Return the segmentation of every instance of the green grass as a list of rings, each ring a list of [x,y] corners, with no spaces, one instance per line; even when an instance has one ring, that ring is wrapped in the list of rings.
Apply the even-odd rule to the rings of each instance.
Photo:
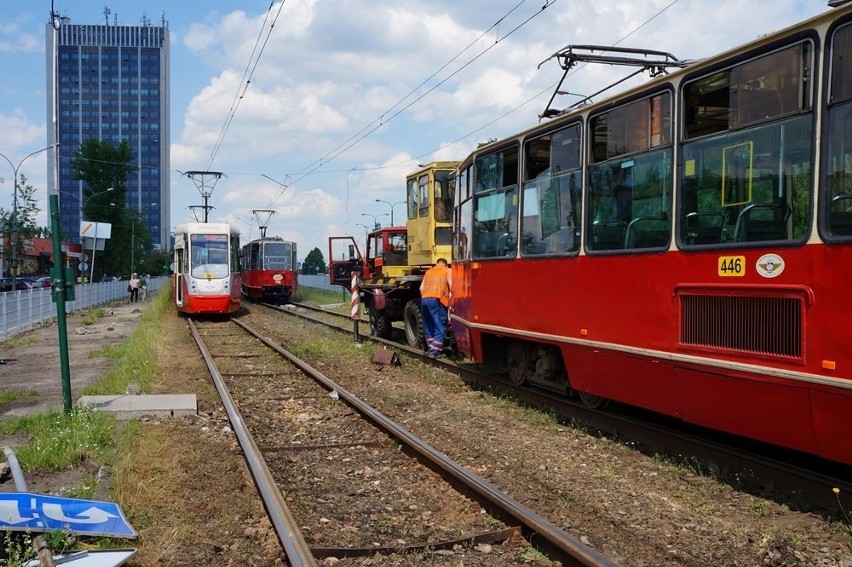
[[[84,408],[77,408],[69,414],[54,411],[20,417],[0,424],[0,434],[21,433],[28,435],[29,442],[14,452],[24,471],[52,470],[64,470],[75,466],[90,458],[102,464],[110,460],[110,452],[115,443],[116,421],[112,415],[88,410]],[[140,325],[125,344],[97,349],[95,356],[107,356],[116,360],[115,364],[98,383],[85,389],[83,395],[121,394],[126,391],[131,382],[136,382],[140,391],[144,391],[150,384],[156,371],[155,362],[155,347],[160,338],[159,319],[171,306],[169,292],[155,295],[154,300],[141,315]],[[82,487],[71,487],[75,494],[82,496],[94,491],[94,481],[86,481]],[[7,396],[37,395],[37,393],[6,392]],[[94,310],[100,313],[97,317],[103,316],[103,310]]]
[[[333,292],[301,286],[294,297],[294,301],[302,303],[321,305],[340,303],[344,303],[348,304],[350,300],[349,292],[341,287],[341,292]]]
[[[161,293],[156,295],[153,301],[142,313],[140,325],[130,338],[123,344],[110,347],[94,352],[116,359],[114,366],[104,374],[99,382],[84,389],[82,395],[108,395],[125,393],[131,383],[137,383],[139,392],[144,393],[150,386],[151,381],[157,370],[156,365],[155,348],[161,337],[158,323],[161,316],[172,307],[169,293]]]
[[[88,358],[111,358],[115,359],[121,357],[123,353],[123,348],[119,345],[106,345],[106,346],[90,351],[87,355]]]
[[[0,406],[22,399],[30,399],[38,397],[38,392],[34,390],[7,390],[3,391],[0,391]]]
[[[35,343],[39,338],[33,334],[27,334],[29,335],[24,335],[10,338],[4,341],[2,341],[2,345],[6,348],[13,348],[17,346],[21,346]]]
[[[113,443],[115,431],[115,419],[112,415],[79,408],[69,414],[53,411],[23,417],[0,424],[0,434],[25,433],[29,436],[29,443],[15,450],[16,457],[24,471],[48,470],[62,470],[72,467],[92,458],[102,462]]]
[[[101,308],[96,308],[89,311],[82,321],[84,326],[91,326],[99,320],[104,317],[105,311]]]

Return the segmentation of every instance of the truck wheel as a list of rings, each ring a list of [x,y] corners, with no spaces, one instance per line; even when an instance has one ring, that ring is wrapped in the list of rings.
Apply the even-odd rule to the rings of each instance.
[[[374,336],[385,339],[391,339],[392,329],[390,316],[387,309],[383,309],[378,311],[374,309],[369,309],[369,318],[371,327],[371,331]]]
[[[424,348],[425,342],[420,304],[417,299],[411,299],[406,305],[404,311],[404,320],[406,335],[406,339],[409,346],[413,348]]]

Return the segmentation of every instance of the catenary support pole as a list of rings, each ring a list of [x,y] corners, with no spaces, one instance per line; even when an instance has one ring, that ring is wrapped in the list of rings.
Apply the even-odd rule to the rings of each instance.
[[[66,270],[62,264],[61,235],[61,228],[59,218],[59,194],[51,194],[49,198],[49,214],[51,222],[51,229],[54,265],[52,292],[57,306],[57,319],[60,359],[60,366],[62,386],[64,413],[69,414],[72,410],[72,401],[68,344],[66,312],[66,290],[68,286],[66,279]]]

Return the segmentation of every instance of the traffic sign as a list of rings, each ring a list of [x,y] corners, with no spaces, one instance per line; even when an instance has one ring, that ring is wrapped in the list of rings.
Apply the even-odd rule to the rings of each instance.
[[[78,265],[78,269],[79,271],[84,273],[88,270],[89,266],[86,262],[80,262]]]
[[[114,503],[90,500],[56,497],[31,493],[13,492],[15,493],[0,493],[0,529],[17,531],[46,532],[57,530],[62,530],[81,535],[93,536],[116,537],[132,539],[137,537],[137,533],[128,523],[118,505]]]

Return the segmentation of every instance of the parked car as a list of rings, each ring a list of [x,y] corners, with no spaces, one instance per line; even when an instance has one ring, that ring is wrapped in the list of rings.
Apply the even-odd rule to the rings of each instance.
[[[49,276],[38,277],[33,283],[32,286],[35,288],[47,288],[51,287],[52,283],[52,278]]]
[[[13,278],[0,278],[0,292],[7,292],[12,291],[13,282]],[[28,290],[32,289],[32,284],[26,280],[20,278],[16,280],[15,285],[17,290]]]

